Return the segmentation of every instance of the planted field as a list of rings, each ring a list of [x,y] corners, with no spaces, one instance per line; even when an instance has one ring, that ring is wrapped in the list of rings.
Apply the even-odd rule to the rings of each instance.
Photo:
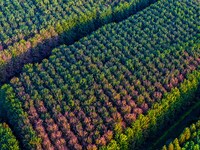
[[[181,107],[188,105],[199,84],[200,78],[199,63],[200,65],[199,32],[199,2],[196,0],[189,1],[185,0],[178,1],[162,0],[154,4],[123,21],[118,23],[112,23],[104,26],[98,30],[69,46],[62,45],[54,49],[50,57],[37,64],[29,64],[25,66],[19,76],[11,79],[10,83],[2,86],[0,98],[3,112],[20,140],[23,148],[30,149],[122,149],[135,148],[142,143],[144,139],[154,133],[177,112],[181,111]]]
[[[127,17],[148,6],[157,0],[124,0],[120,1],[116,0],[112,1],[108,0],[97,0],[99,1],[91,0],[78,0],[74,1],[70,0],[51,0],[39,1],[27,0],[25,1],[15,0],[0,1],[0,32],[1,30],[0,39],[0,82],[4,82],[17,73],[19,73],[23,65],[27,63],[40,61],[44,58],[50,55],[52,49],[60,44],[70,44],[93,31],[103,25],[110,22],[119,21]]]
[[[139,8],[141,8],[149,3],[149,1],[140,0],[136,2],[130,0],[116,1],[101,0],[99,1],[89,0],[91,1],[78,0],[74,1],[70,0],[69,1],[63,0],[58,0],[60,1],[55,0],[39,1],[28,0],[24,1],[16,1],[8,0],[6,1],[1,1],[0,9],[1,11],[0,16],[1,24],[0,28],[2,32],[0,36],[1,46],[1,50],[21,40],[25,40],[31,37],[35,36],[35,34],[43,33],[46,30],[52,28],[51,31],[54,30],[59,33],[64,30],[68,29],[81,22],[85,22],[92,21],[97,18],[97,15],[102,18],[103,16],[107,16],[110,18],[105,18],[104,17],[105,21],[113,17],[108,16],[114,12],[121,11],[127,11],[123,13],[130,13],[130,7],[132,7],[133,11]],[[124,15],[122,12],[119,17]],[[125,8],[120,10],[120,7]]]

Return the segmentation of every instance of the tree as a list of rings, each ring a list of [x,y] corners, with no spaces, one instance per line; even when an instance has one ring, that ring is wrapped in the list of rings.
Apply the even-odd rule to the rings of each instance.
[[[191,136],[191,132],[189,128],[185,128],[183,135],[184,134],[185,135],[185,139],[188,140],[189,140]]]
[[[3,150],[11,150],[11,149],[15,150],[19,150],[19,143],[14,136],[11,130],[7,124],[3,123],[4,124],[0,124],[0,149]]]
[[[174,150],[174,146],[171,142],[168,147],[168,150]]]
[[[174,146],[174,149],[177,150],[181,150],[181,147],[180,147],[178,139],[176,138],[173,142]]]
[[[179,143],[181,144],[185,143],[186,139],[184,134],[182,133],[179,137]]]
[[[165,144],[162,148],[162,150],[167,150],[167,148]]]

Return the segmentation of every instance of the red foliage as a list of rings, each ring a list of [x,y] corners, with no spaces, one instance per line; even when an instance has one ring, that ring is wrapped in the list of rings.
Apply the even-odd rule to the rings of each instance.
[[[102,137],[98,139],[97,138],[96,143],[97,145],[102,146],[106,145],[107,142],[106,141],[105,137]]]
[[[90,144],[87,146],[87,150],[97,150],[97,146],[92,144]]]
[[[113,137],[113,131],[109,130],[104,134],[105,139],[109,142]]]
[[[132,111],[138,115],[143,113],[142,109],[140,108],[136,108]]]
[[[128,103],[128,105],[132,107],[132,108],[136,108],[137,106],[135,102],[136,101],[130,100]]]
[[[134,121],[136,120],[136,114],[134,113],[130,114],[127,114],[124,116],[125,120],[129,125]]]
[[[160,100],[162,97],[162,93],[160,92],[154,92],[153,97],[154,98],[157,100]]]
[[[142,112],[146,112],[149,108],[147,103],[143,103],[141,106],[141,109],[144,111]]]
[[[4,49],[2,45],[0,43],[0,51],[4,51],[2,50]]]

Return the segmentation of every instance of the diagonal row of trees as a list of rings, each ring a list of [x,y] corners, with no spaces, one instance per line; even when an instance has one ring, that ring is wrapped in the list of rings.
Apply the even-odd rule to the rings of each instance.
[[[195,149],[198,150],[200,147],[200,121],[196,121],[198,122],[194,123],[188,127],[185,128],[183,132],[182,132],[178,138],[176,138],[171,142],[167,145],[164,145],[162,149],[165,150],[195,150]]]
[[[13,134],[11,130],[7,124],[5,123],[0,123],[0,149],[3,150],[19,150],[19,144],[16,138]]]

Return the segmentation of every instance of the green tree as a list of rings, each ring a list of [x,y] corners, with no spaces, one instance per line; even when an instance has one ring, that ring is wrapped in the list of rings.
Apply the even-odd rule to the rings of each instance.
[[[168,147],[168,150],[174,150],[174,146],[171,142]]]

